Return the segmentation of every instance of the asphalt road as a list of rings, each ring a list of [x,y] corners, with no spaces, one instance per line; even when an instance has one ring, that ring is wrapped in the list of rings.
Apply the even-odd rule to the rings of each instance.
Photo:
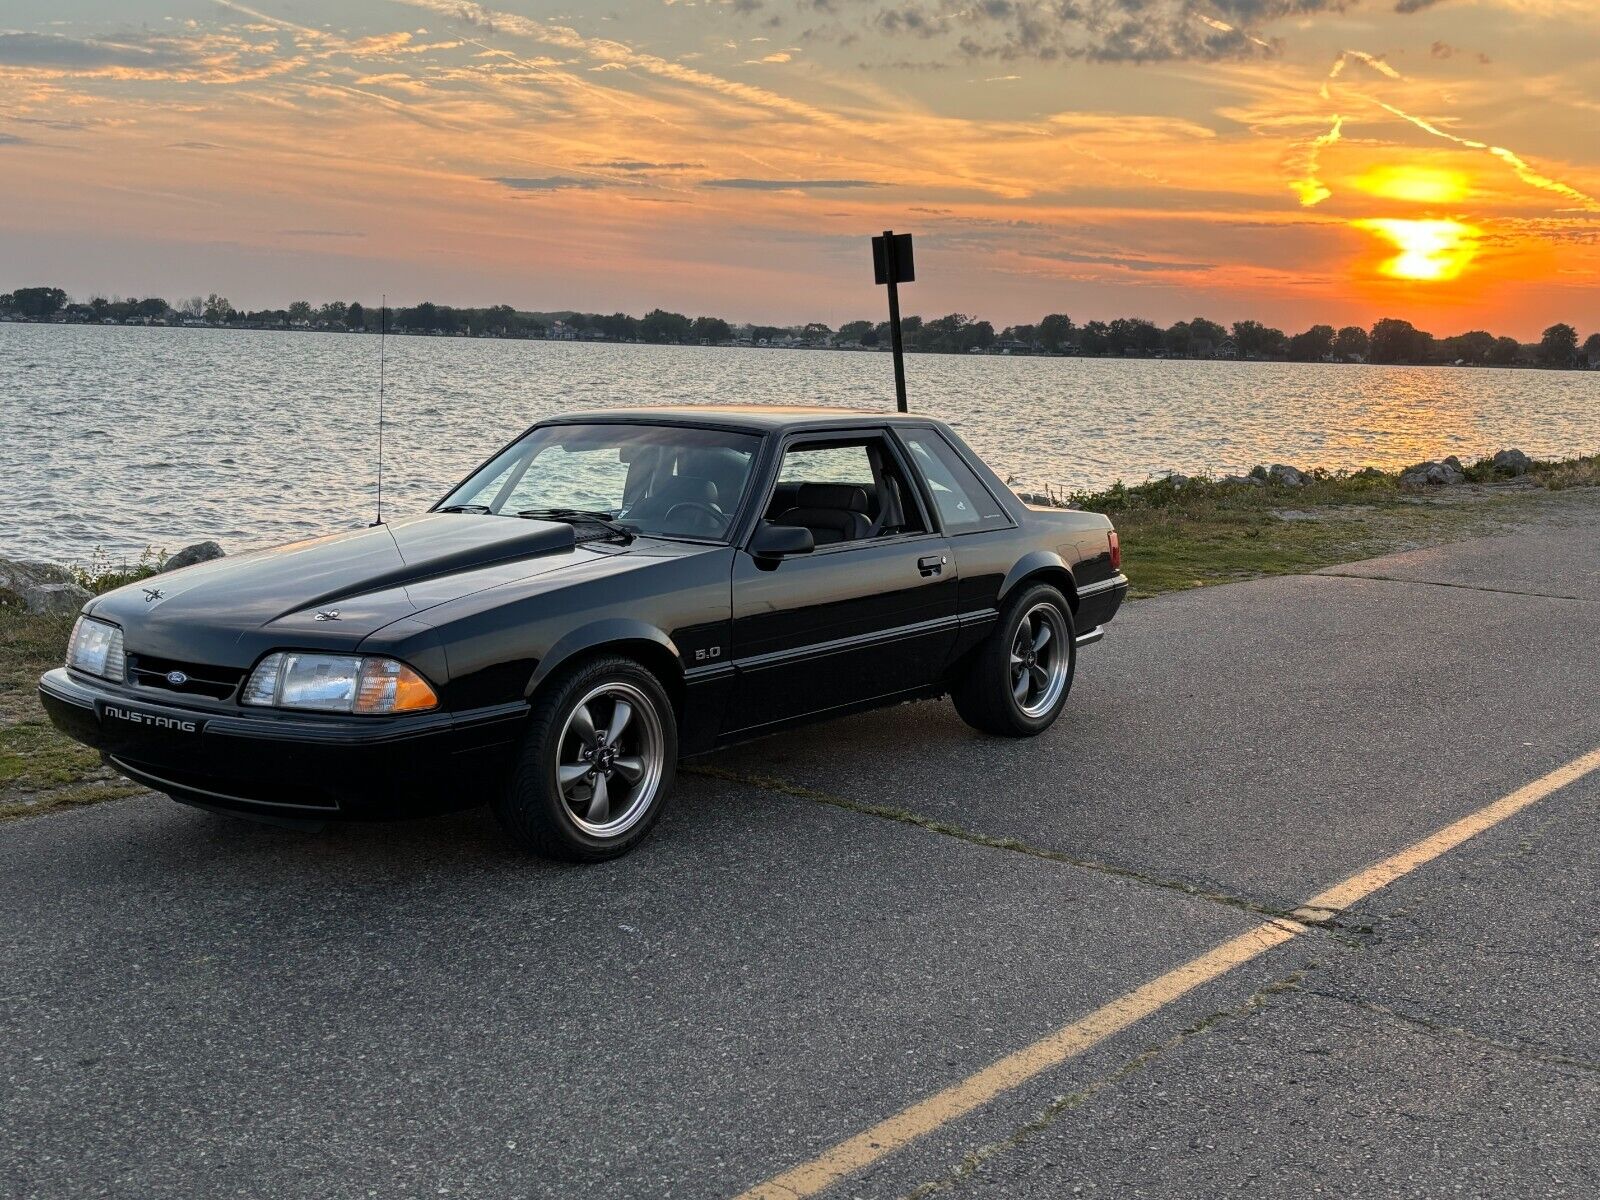
[[[0,825],[0,1196],[726,1197],[763,1183],[1092,1012],[1116,1007],[1208,951],[1600,746],[1600,531],[1578,529],[1482,540],[1294,577],[1179,594],[1131,605],[1083,660],[1067,715],[1041,740],[1009,744],[971,734],[944,703],[910,706],[838,722],[703,760],[653,841],[623,862],[585,869],[546,866],[514,856],[484,814],[303,835],[225,820],[151,796]],[[1149,1013],[843,1176],[827,1197],[1026,1196],[1600,1194],[1599,772],[1592,772],[1404,874],[1337,915],[1155,1006]]]

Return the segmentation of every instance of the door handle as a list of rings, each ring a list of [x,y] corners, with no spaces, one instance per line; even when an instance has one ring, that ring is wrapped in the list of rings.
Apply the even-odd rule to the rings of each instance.
[[[920,573],[925,577],[930,577],[942,573],[942,569],[948,560],[948,556],[941,554],[921,556],[917,563]]]

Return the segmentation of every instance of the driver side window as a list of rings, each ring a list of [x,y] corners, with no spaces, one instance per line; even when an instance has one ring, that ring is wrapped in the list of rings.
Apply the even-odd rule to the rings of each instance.
[[[778,481],[764,517],[774,524],[808,528],[818,546],[862,541],[926,530],[913,494],[885,440],[880,435],[804,443],[787,448],[780,466]]]

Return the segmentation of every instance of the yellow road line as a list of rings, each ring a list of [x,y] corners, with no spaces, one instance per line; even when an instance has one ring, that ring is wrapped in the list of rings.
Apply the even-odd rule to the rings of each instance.
[[[1275,918],[1262,923],[931,1096],[920,1101],[807,1161],[745,1191],[735,1200],[794,1200],[811,1196],[1087,1050],[1192,991],[1307,931],[1306,924]],[[1302,907],[1307,910],[1342,910],[1600,767],[1599,747],[1314,896]]]
[[[1320,893],[1306,902],[1307,907],[1337,910],[1344,909],[1555,792],[1600,768],[1599,747],[1493,802],[1393,855]]]

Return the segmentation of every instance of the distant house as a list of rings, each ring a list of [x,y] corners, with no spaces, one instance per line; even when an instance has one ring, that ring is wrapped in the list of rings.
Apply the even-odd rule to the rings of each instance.
[[[548,331],[547,338],[551,340],[577,340],[579,335],[577,331],[560,320],[554,322]]]
[[[1232,337],[1225,337],[1215,351],[1215,358],[1235,360],[1239,358],[1238,346]]]

